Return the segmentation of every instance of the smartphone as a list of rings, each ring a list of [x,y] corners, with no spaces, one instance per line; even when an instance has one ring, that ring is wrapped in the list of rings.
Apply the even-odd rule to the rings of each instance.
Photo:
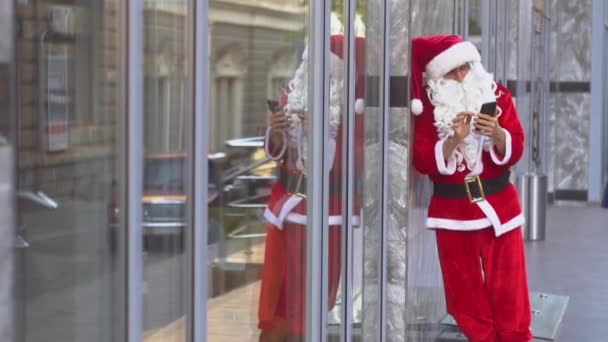
[[[273,113],[281,111],[281,107],[278,101],[269,99],[267,101],[268,109]]]
[[[496,111],[497,103],[495,102],[488,102],[483,104],[480,110],[480,113],[485,114],[492,116],[494,116],[496,115]]]

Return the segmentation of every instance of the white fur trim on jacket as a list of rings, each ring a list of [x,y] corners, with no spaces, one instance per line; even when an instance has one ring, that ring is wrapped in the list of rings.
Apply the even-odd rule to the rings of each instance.
[[[428,217],[426,223],[427,228],[432,229],[444,229],[462,231],[471,231],[484,229],[492,226],[492,222],[487,218],[472,220],[457,220],[441,218]],[[505,223],[498,226],[493,226],[494,232],[497,237],[519,227],[524,224],[525,220],[522,214],[519,214]]]
[[[437,80],[453,69],[467,62],[481,62],[481,57],[476,47],[471,42],[465,41],[453,45],[436,56],[427,64],[426,69],[428,78],[432,80]]]
[[[272,154],[270,150],[269,151],[270,136],[270,132],[271,130],[269,126],[266,131],[265,137],[265,141],[264,148],[265,146],[265,151],[268,157],[273,160],[279,160],[284,154],[286,150],[287,146],[287,138],[285,133],[283,131],[282,134],[283,142],[281,150],[278,155],[274,156]]]
[[[264,216],[267,221],[277,228],[282,230],[284,221],[295,223],[303,225],[306,225],[306,215],[295,213],[288,213],[283,220],[275,216],[273,212],[267,208],[264,213]],[[342,226],[342,215],[329,215],[328,226]],[[352,222],[353,226],[360,226],[360,216],[356,215],[352,217]]]
[[[457,160],[453,153],[447,160],[447,165],[446,160],[443,154],[443,145],[446,139],[441,139],[436,143],[435,148],[435,155],[436,165],[440,174],[445,175],[452,175],[455,173]]]
[[[304,198],[296,195],[292,195],[281,205],[279,213],[277,217],[268,207],[265,209],[264,216],[268,222],[280,229],[283,229],[282,225],[285,219],[290,213]]]
[[[507,130],[503,128],[503,130],[505,134],[505,153],[502,159],[500,159],[500,158],[495,151],[494,146],[490,147],[490,152],[491,158],[496,165],[504,165],[509,162],[510,158],[512,154],[512,138],[508,130]]]

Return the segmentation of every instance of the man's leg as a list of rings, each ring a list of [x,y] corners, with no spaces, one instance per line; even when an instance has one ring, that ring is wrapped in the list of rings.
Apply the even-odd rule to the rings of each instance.
[[[259,302],[258,313],[258,328],[262,330],[259,341],[266,342],[282,341],[284,335],[285,315],[285,282],[286,256],[284,236],[284,232],[268,224],[265,246],[265,251]]]
[[[532,337],[529,329],[531,322],[531,314],[525,264],[525,260],[521,229],[516,229],[496,238],[493,233],[489,233],[484,236],[485,241],[482,254],[482,259],[486,280],[486,286],[498,336],[498,341],[505,342],[528,342]]]
[[[495,342],[496,335],[491,312],[482,278],[480,256],[481,256],[480,241],[481,231],[453,231],[442,229],[437,229],[436,234],[439,259],[443,278],[447,309],[454,319],[465,336],[472,342]]]

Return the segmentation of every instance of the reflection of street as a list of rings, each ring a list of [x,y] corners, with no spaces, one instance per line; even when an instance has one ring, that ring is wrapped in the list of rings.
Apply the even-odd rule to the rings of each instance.
[[[257,341],[258,336],[257,321],[257,311],[260,281],[259,274],[263,261],[264,241],[260,239],[243,248],[242,242],[237,245],[228,243],[228,250],[232,250],[223,261],[217,260],[211,267],[209,273],[209,290],[219,294],[208,300],[208,323],[207,327],[209,341]],[[170,301],[171,296],[167,296],[171,280],[180,277],[182,256],[164,256],[148,253],[146,257],[144,275],[146,283],[146,297],[145,302],[155,316],[147,320],[144,342],[170,342],[185,341],[185,329],[183,311],[176,310],[176,305]],[[164,295],[167,299],[163,300]]]
[[[31,245],[22,252],[20,266],[23,283],[19,284],[23,290],[24,300],[24,327],[26,342],[64,341],[111,341],[113,332],[112,319],[116,309],[113,305],[116,289],[113,285],[112,265],[113,259],[107,241],[107,218],[105,214],[105,202],[59,200],[58,209],[51,209],[20,210],[19,215],[19,225],[24,238]]]

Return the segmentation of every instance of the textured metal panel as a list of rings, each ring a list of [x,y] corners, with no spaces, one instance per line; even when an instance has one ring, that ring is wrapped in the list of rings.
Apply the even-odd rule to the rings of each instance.
[[[589,114],[591,98],[589,94],[580,93],[578,94],[552,94],[550,99],[549,122],[551,127],[549,137],[550,141],[549,162],[553,167],[548,168],[549,176],[552,186],[550,190],[570,189],[575,190],[585,190],[587,186],[587,173]]]
[[[549,160],[549,191],[568,189],[569,190],[587,190],[588,162],[588,140],[590,109],[590,97],[589,93],[560,94],[558,88],[556,93],[552,94],[549,115],[549,139],[550,143]],[[551,43],[553,60],[550,72],[551,81],[590,81],[591,73],[591,0],[578,0],[576,1],[552,1],[552,12],[553,18]]]

